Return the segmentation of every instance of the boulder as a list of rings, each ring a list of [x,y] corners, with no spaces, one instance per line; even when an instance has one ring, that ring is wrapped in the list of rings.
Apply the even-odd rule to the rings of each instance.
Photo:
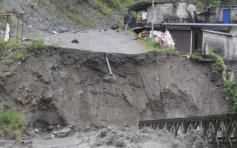
[[[78,44],[80,42],[76,39],[71,41],[73,42],[71,43],[74,43]]]
[[[111,28],[113,30],[118,30],[119,29],[119,25],[112,25]]]
[[[55,132],[55,136],[58,137],[64,137],[68,135],[71,131],[71,129],[69,128],[65,128],[59,131]]]

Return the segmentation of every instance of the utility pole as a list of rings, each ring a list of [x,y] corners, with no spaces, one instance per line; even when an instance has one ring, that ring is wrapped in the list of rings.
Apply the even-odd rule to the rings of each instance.
[[[154,0],[152,0],[152,43],[154,40]]]

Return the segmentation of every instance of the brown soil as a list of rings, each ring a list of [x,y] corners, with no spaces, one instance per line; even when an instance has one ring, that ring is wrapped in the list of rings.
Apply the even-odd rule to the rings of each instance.
[[[37,121],[45,121],[47,125],[62,124],[61,117],[65,120],[67,124],[74,125],[78,124],[85,128],[92,127],[101,127],[109,125],[128,126],[137,127],[139,119],[140,120],[194,116],[199,115],[205,115],[225,113],[228,107],[228,103],[225,98],[222,88],[214,89],[223,83],[213,78],[221,78],[221,72],[215,70],[215,63],[200,63],[190,60],[185,57],[171,55],[159,52],[152,52],[136,55],[112,54],[100,53],[69,49],[64,49],[46,48],[42,50],[29,53],[28,57],[23,61],[14,63],[8,67],[9,71],[5,73],[5,77],[0,83],[0,99],[4,104],[10,108],[16,107],[27,112],[26,119],[30,125],[35,125]],[[107,54],[112,68],[113,76],[109,75],[107,64],[105,58]]]

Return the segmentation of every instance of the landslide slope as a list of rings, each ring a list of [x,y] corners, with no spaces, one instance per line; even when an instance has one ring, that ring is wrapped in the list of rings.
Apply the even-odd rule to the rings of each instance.
[[[222,79],[221,72],[218,71],[215,63],[201,63],[179,56],[171,55],[160,52],[152,52],[136,55],[112,54],[92,52],[70,49],[52,48],[48,47],[39,51],[29,52],[27,57],[24,61],[11,64],[8,68],[8,72],[4,73],[5,78],[0,81],[0,100],[10,108],[17,107],[31,114],[37,113],[44,114],[57,114],[63,118],[67,123],[72,125],[79,124],[85,126],[101,127],[109,125],[129,126],[136,127],[139,120],[194,116],[226,113],[228,106],[223,90],[217,87],[222,85]],[[108,56],[114,76],[109,75],[106,60],[106,56]],[[49,123],[53,118],[44,120]],[[4,68],[1,63],[0,67]]]

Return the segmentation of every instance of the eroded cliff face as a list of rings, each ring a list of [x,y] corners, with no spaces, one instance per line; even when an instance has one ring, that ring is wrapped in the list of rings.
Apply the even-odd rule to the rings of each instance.
[[[185,57],[169,55],[165,53],[153,52],[136,55],[110,54],[90,52],[70,49],[64,49],[46,48],[39,51],[29,53],[28,57],[20,63],[13,64],[9,67],[9,71],[1,82],[0,97],[5,104],[10,107],[18,106],[21,109],[31,113],[57,114],[63,118],[67,123],[72,125],[79,124],[85,127],[89,126],[100,127],[110,125],[128,126],[137,127],[139,120],[194,116],[201,115],[217,114],[226,112],[228,104],[226,100],[222,89],[217,87],[222,85],[221,78],[221,72],[214,71],[215,63],[200,63],[190,60]],[[105,57],[108,56],[114,76],[110,76]],[[54,124],[54,118],[36,116],[43,119],[50,124]],[[212,79],[214,77],[219,79]]]

